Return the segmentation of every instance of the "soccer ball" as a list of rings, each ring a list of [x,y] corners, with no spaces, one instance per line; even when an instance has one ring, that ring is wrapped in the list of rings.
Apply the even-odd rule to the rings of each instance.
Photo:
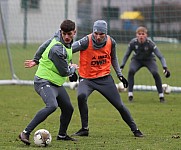
[[[167,84],[162,84],[163,92],[166,94],[170,94],[171,92],[171,87]]]
[[[116,85],[116,86],[119,92],[121,92],[126,91],[126,87],[125,89],[124,86],[122,82],[121,82],[117,84]]]
[[[78,84],[78,82],[69,82],[69,85],[70,89],[75,90],[77,88]]]
[[[52,137],[48,130],[42,129],[37,130],[34,134],[34,141],[35,145],[43,147],[45,147],[49,145],[51,143]]]

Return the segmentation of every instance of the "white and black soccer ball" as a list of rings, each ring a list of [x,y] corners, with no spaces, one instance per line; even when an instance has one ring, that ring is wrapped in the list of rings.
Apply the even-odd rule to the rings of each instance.
[[[123,92],[126,91],[126,87],[125,89],[124,86],[122,82],[118,82],[120,83],[116,84],[116,86],[119,92]]]
[[[75,90],[77,88],[78,84],[78,82],[69,82],[69,88],[73,90]]]
[[[163,92],[166,94],[170,94],[171,92],[171,87],[167,84],[162,84]]]
[[[52,137],[49,131],[45,129],[41,129],[37,130],[34,134],[34,141],[35,145],[39,146],[44,147],[48,146],[51,142],[52,141]]]

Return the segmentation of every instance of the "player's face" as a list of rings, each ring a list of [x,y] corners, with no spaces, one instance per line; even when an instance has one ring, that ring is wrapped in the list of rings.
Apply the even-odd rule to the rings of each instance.
[[[75,30],[73,31],[67,32],[61,31],[62,37],[65,43],[67,44],[71,43],[73,39],[76,32]]]
[[[101,43],[104,39],[106,35],[105,33],[98,32],[94,32],[93,34],[95,39],[97,43]]]
[[[147,33],[141,31],[136,34],[136,35],[138,39],[139,43],[144,43],[145,42],[147,37]]]

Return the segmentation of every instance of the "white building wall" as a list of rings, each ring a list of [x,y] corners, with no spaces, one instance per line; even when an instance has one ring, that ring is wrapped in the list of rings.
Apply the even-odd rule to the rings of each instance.
[[[54,33],[60,27],[60,23],[65,19],[65,0],[52,0],[54,1],[46,0],[40,0],[40,9],[34,10],[29,10],[27,16],[27,43],[34,42],[42,42],[47,39],[51,37]],[[10,42],[15,42],[22,43],[24,39],[24,11],[21,7],[21,0],[6,0],[3,4],[3,10],[4,15],[7,32],[8,40]],[[66,19],[72,19],[70,20],[76,21],[77,4],[77,0],[69,1],[68,6],[68,18]]]

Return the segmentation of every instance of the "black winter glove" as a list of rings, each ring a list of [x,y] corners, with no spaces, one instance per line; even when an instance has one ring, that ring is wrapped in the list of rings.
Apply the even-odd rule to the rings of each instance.
[[[69,76],[69,81],[72,82],[76,82],[78,78],[77,74],[74,72],[73,75]]]
[[[163,72],[166,78],[169,78],[171,74],[170,74],[169,70],[165,67],[162,69],[164,69]]]
[[[123,84],[125,89],[126,88],[128,87],[128,81],[122,76],[120,76],[119,79]]]
[[[124,66],[120,66],[120,69],[123,70]]]

